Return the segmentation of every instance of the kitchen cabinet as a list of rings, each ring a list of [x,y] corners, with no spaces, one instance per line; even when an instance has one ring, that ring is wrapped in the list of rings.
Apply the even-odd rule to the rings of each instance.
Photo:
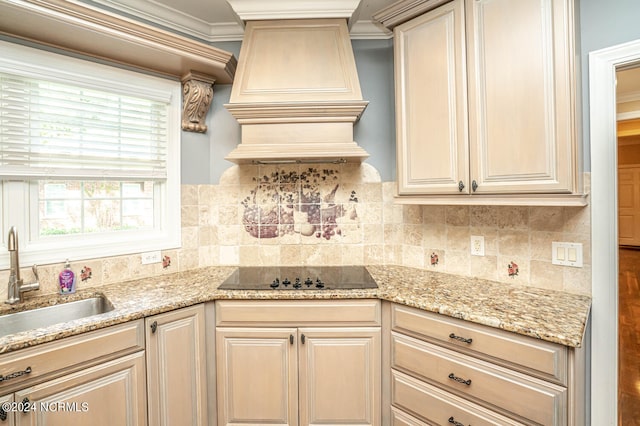
[[[148,410],[149,425],[207,425],[207,389],[204,305],[201,304],[145,318]]]
[[[91,424],[97,426],[124,425],[146,425],[146,418],[144,364],[144,352],[138,352],[133,354],[104,363],[49,381],[16,392],[15,397],[16,401],[28,401],[32,402],[24,413],[16,413],[16,426],[27,425],[67,426]]]
[[[384,320],[391,332],[388,360],[385,370],[390,386],[391,417],[395,424],[466,424],[485,424],[518,425],[522,424],[575,425],[585,424],[584,350],[560,345],[396,304],[387,304],[385,308]]]
[[[577,115],[573,0],[455,0],[450,2],[402,0],[378,13],[373,17],[394,31],[398,202],[436,204],[531,204],[584,205],[578,163]]]
[[[322,425],[337,424],[380,425],[381,406],[380,357],[380,302],[369,300],[354,301],[216,301],[216,349],[218,390],[218,425],[240,424]]]
[[[6,421],[11,425],[84,425],[90,423],[97,426],[118,425],[134,426],[147,424],[146,403],[143,322],[139,320],[33,347],[0,356],[0,372],[5,378],[0,385],[0,394],[5,395],[3,399],[13,400],[17,408],[28,408],[22,411],[12,410],[7,415]]]

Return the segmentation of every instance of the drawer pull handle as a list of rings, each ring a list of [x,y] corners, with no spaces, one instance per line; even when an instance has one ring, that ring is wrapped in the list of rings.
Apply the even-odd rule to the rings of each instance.
[[[466,338],[459,336],[458,336],[453,333],[452,332],[449,336],[449,338],[453,339],[469,344],[471,344],[473,339],[471,338]]]
[[[291,345],[293,345],[294,341],[294,337],[293,334],[290,334],[289,339]]]
[[[7,411],[4,410],[4,408],[0,408],[0,421],[4,422],[5,421],[6,421],[8,416]]]
[[[465,426],[461,423],[456,421],[452,415],[448,420],[448,422],[456,426]]]
[[[468,386],[472,383],[471,379],[469,379],[465,380],[461,378],[454,375],[454,373],[450,373],[448,377],[450,379],[462,384],[464,384]]]
[[[29,374],[33,371],[29,365],[25,370],[21,371],[14,372],[7,375],[6,376],[0,375],[0,383],[2,382]]]

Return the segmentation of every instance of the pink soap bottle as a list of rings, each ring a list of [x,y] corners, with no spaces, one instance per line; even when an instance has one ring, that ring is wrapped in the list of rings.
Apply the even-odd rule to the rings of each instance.
[[[76,278],[75,274],[71,269],[70,264],[68,259],[67,259],[64,270],[60,272],[59,277],[59,284],[60,294],[71,294],[75,292],[76,288]]]

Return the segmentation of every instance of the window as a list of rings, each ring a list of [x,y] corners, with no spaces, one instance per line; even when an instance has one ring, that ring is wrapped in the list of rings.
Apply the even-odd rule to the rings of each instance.
[[[22,264],[62,262],[67,258],[76,260],[179,247],[180,241],[179,158],[179,121],[181,88],[179,82],[147,75],[0,41],[3,54],[0,60],[0,209],[2,239],[5,243],[9,227],[15,225],[18,229]],[[8,266],[8,253],[0,253],[0,268]]]

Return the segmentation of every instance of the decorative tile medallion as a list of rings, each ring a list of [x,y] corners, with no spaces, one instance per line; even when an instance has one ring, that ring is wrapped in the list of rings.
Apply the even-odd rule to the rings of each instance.
[[[508,275],[513,278],[518,275],[519,271],[518,266],[515,262],[512,261],[512,262],[508,264]]]

